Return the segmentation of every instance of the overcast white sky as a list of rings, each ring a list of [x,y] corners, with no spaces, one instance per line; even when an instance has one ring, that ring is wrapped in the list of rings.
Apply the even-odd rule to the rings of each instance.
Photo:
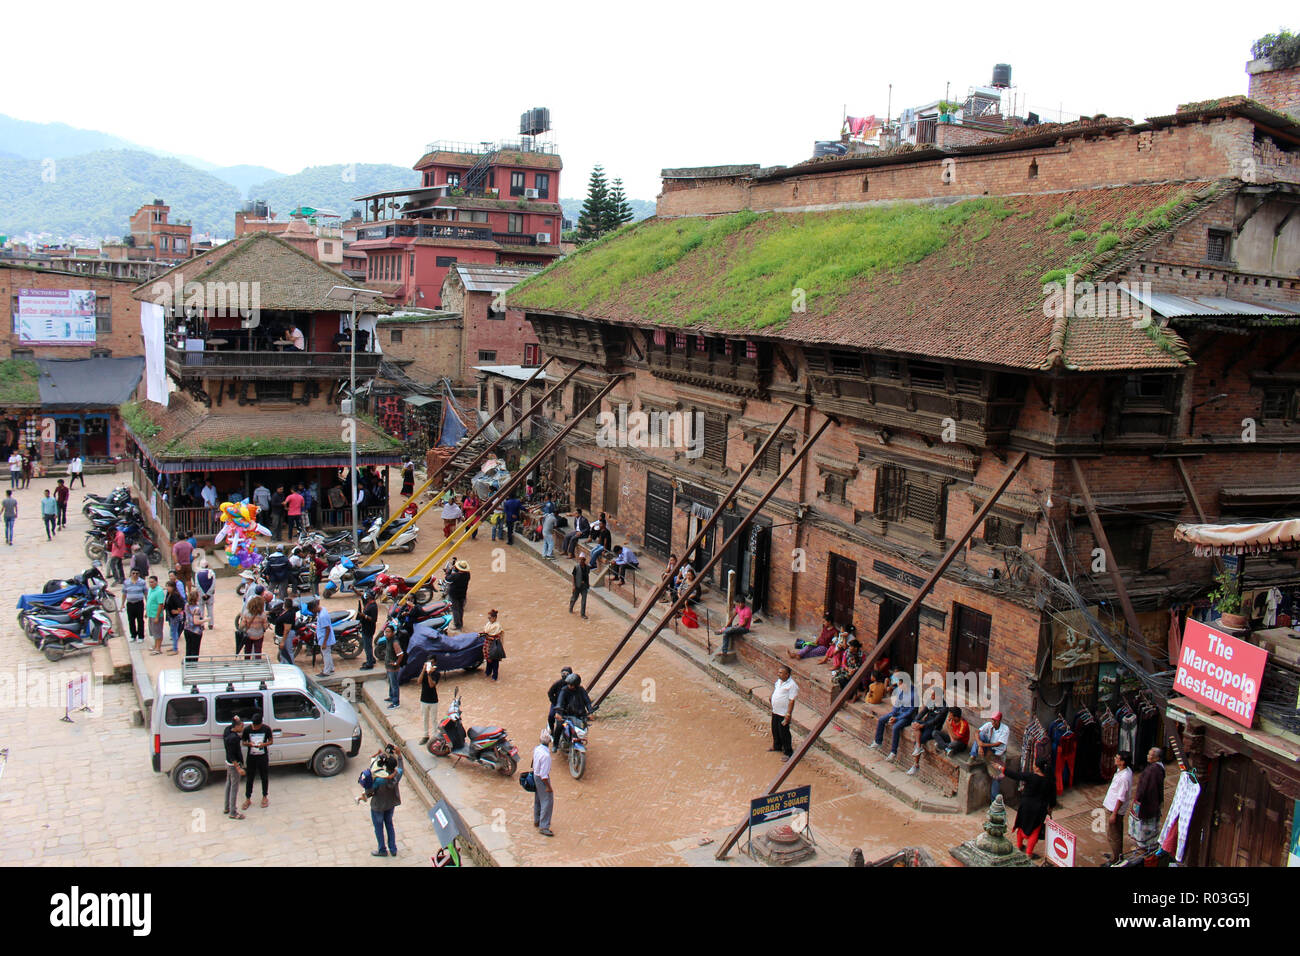
[[[623,179],[632,198],[653,199],[662,167],[727,163],[790,164],[810,157],[814,140],[837,137],[844,105],[851,115],[885,114],[892,82],[892,112],[918,104],[989,82],[994,63],[1009,62],[1022,100],[1049,120],[1056,112],[1142,117],[1172,112],[1178,103],[1246,92],[1245,66],[1253,39],[1284,26],[1300,31],[1300,6],[1292,2],[1208,3],[1094,2],[1057,7],[1044,3],[768,3],[660,2],[625,6],[607,2],[336,0],[184,3],[132,0],[126,3],[6,4],[0,17],[6,37],[0,111],[25,120],[65,122],[225,165],[250,162],[290,173],[309,165],[371,161],[410,166],[430,141],[517,138],[519,113],[532,106],[549,106],[564,164],[562,194],[580,196],[595,162]]]

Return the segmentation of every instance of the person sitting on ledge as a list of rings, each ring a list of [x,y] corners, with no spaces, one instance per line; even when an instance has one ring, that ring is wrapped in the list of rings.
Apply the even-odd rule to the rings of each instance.
[[[831,642],[837,633],[837,629],[833,622],[831,614],[826,612],[823,617],[823,624],[816,642],[798,641],[795,650],[787,650],[787,655],[793,659],[806,659],[814,657],[824,657],[830,648]]]

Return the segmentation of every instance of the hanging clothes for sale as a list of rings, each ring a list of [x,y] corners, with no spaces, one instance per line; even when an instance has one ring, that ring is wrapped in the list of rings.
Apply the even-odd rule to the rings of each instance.
[[[1022,738],[1021,753],[1021,769],[1023,773],[1030,773],[1038,760],[1042,759],[1050,759],[1051,751],[1051,743],[1050,736],[1036,716],[1031,719]]]
[[[1119,733],[1117,750],[1126,751],[1133,755],[1135,773],[1139,768],[1139,756],[1136,751],[1137,747],[1138,717],[1126,702],[1116,711],[1116,716],[1119,721]],[[1143,765],[1145,762],[1145,753],[1140,758]]]
[[[1059,795],[1075,783],[1074,775],[1077,750],[1077,738],[1063,716],[1059,716],[1048,728],[1052,744],[1052,761],[1055,777],[1056,791]]]
[[[1182,863],[1190,823],[1201,788],[1194,774],[1184,771],[1180,776],[1159,838],[1161,846],[1168,850],[1173,844],[1176,833],[1176,853],[1170,851],[1178,862]]]
[[[1265,606],[1265,612],[1263,618],[1263,624],[1265,628],[1271,628],[1275,627],[1278,613],[1282,600],[1282,593],[1277,587],[1268,589]]]
[[[1147,755],[1151,748],[1160,746],[1162,721],[1160,710],[1148,692],[1142,690],[1132,701],[1138,723],[1133,752],[1135,768],[1140,769],[1147,765]]]
[[[1101,715],[1101,758],[1099,772],[1103,782],[1109,782],[1115,773],[1115,764],[1114,759],[1119,749],[1120,729],[1120,724],[1108,706]]]
[[[1100,782],[1101,745],[1100,724],[1087,707],[1081,707],[1076,713],[1073,725],[1073,729],[1077,738],[1075,779],[1077,784],[1087,784]]]

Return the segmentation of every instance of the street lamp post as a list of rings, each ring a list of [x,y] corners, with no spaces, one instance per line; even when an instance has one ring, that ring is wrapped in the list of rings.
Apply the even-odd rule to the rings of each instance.
[[[356,422],[356,367],[355,358],[357,346],[357,304],[359,299],[372,303],[381,294],[375,291],[356,287],[334,286],[325,298],[336,301],[350,301],[351,341],[349,387],[349,412],[350,476],[351,520],[353,547],[354,552],[359,552],[359,524],[357,494],[358,481],[357,475]]]

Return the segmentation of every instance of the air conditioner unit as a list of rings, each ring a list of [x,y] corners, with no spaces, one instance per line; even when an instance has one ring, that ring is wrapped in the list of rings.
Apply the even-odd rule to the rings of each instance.
[[[551,233],[536,233],[535,239],[537,244],[546,245],[551,244]]]
[[[524,198],[528,200],[537,200],[539,197],[539,191],[535,188],[527,188],[524,193]]]

